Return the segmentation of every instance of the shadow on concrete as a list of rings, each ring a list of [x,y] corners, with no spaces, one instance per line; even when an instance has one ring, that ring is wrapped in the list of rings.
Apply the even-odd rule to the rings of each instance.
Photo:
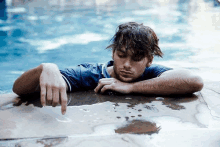
[[[90,105],[98,103],[108,102],[106,101],[112,102],[116,106],[120,103],[128,103],[128,107],[133,107],[138,104],[141,104],[150,103],[154,101],[161,101],[163,105],[165,105],[170,108],[174,110],[177,110],[184,109],[186,108],[180,104],[182,103],[186,103],[194,101],[198,99],[198,97],[196,94],[178,95],[163,96],[153,95],[146,95],[146,96],[138,94],[126,95],[110,92],[103,95],[102,94],[98,94],[92,91],[78,91],[80,92],[69,93],[67,94],[68,98],[68,106],[73,106]],[[27,105],[32,104],[37,107],[42,107],[41,103],[40,102],[40,94],[38,93],[32,93],[34,94],[24,95],[20,97],[18,102],[13,104],[13,106],[19,106],[24,103]],[[151,109],[150,107],[146,109]]]

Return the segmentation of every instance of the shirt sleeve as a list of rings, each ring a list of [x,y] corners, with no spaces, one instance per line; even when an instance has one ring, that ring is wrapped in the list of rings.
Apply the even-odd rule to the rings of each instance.
[[[61,73],[64,79],[68,86],[68,91],[70,92],[82,90],[88,90],[93,89],[97,86],[99,79],[101,79],[102,78],[101,71],[102,68],[97,64],[91,64],[87,63],[85,64],[81,64],[73,68],[67,68],[63,70],[60,70]]]
[[[149,79],[158,77],[164,72],[170,70],[171,70],[173,69],[165,66],[154,64],[152,65],[151,66],[146,68],[144,73],[143,76],[144,74],[144,79]]]

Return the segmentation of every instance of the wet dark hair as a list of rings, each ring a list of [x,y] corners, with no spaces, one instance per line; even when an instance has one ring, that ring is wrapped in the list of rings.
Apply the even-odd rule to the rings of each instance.
[[[114,51],[119,50],[120,52],[124,46],[126,52],[130,49],[133,54],[134,58],[136,58],[139,60],[143,59],[145,57],[149,57],[158,56],[162,57],[164,55],[163,54],[158,45],[158,42],[159,40],[156,35],[154,31],[149,27],[142,24],[139,24],[135,22],[130,22],[126,23],[119,25],[116,31],[116,33],[111,40],[112,42],[113,43],[106,48],[106,49],[110,48],[111,49]]]

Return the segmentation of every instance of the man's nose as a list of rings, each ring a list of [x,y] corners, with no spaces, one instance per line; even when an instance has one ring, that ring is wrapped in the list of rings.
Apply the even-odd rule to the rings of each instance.
[[[124,64],[124,68],[129,69],[131,68],[131,62],[128,58],[127,60],[125,60]]]

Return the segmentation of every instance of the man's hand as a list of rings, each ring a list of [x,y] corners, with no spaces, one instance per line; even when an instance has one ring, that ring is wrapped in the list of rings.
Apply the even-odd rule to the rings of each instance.
[[[96,88],[94,90],[97,94],[100,90],[100,93],[104,93],[107,90],[111,90],[122,93],[127,94],[131,92],[132,85],[131,84],[122,82],[114,78],[104,78],[100,79],[98,84]]]
[[[40,82],[41,96],[41,103],[44,107],[47,103],[55,107],[59,102],[61,105],[61,111],[63,115],[66,113],[67,103],[66,84],[60,73],[59,69],[58,69],[57,65],[49,63],[43,63],[42,66],[43,66],[39,81]]]

